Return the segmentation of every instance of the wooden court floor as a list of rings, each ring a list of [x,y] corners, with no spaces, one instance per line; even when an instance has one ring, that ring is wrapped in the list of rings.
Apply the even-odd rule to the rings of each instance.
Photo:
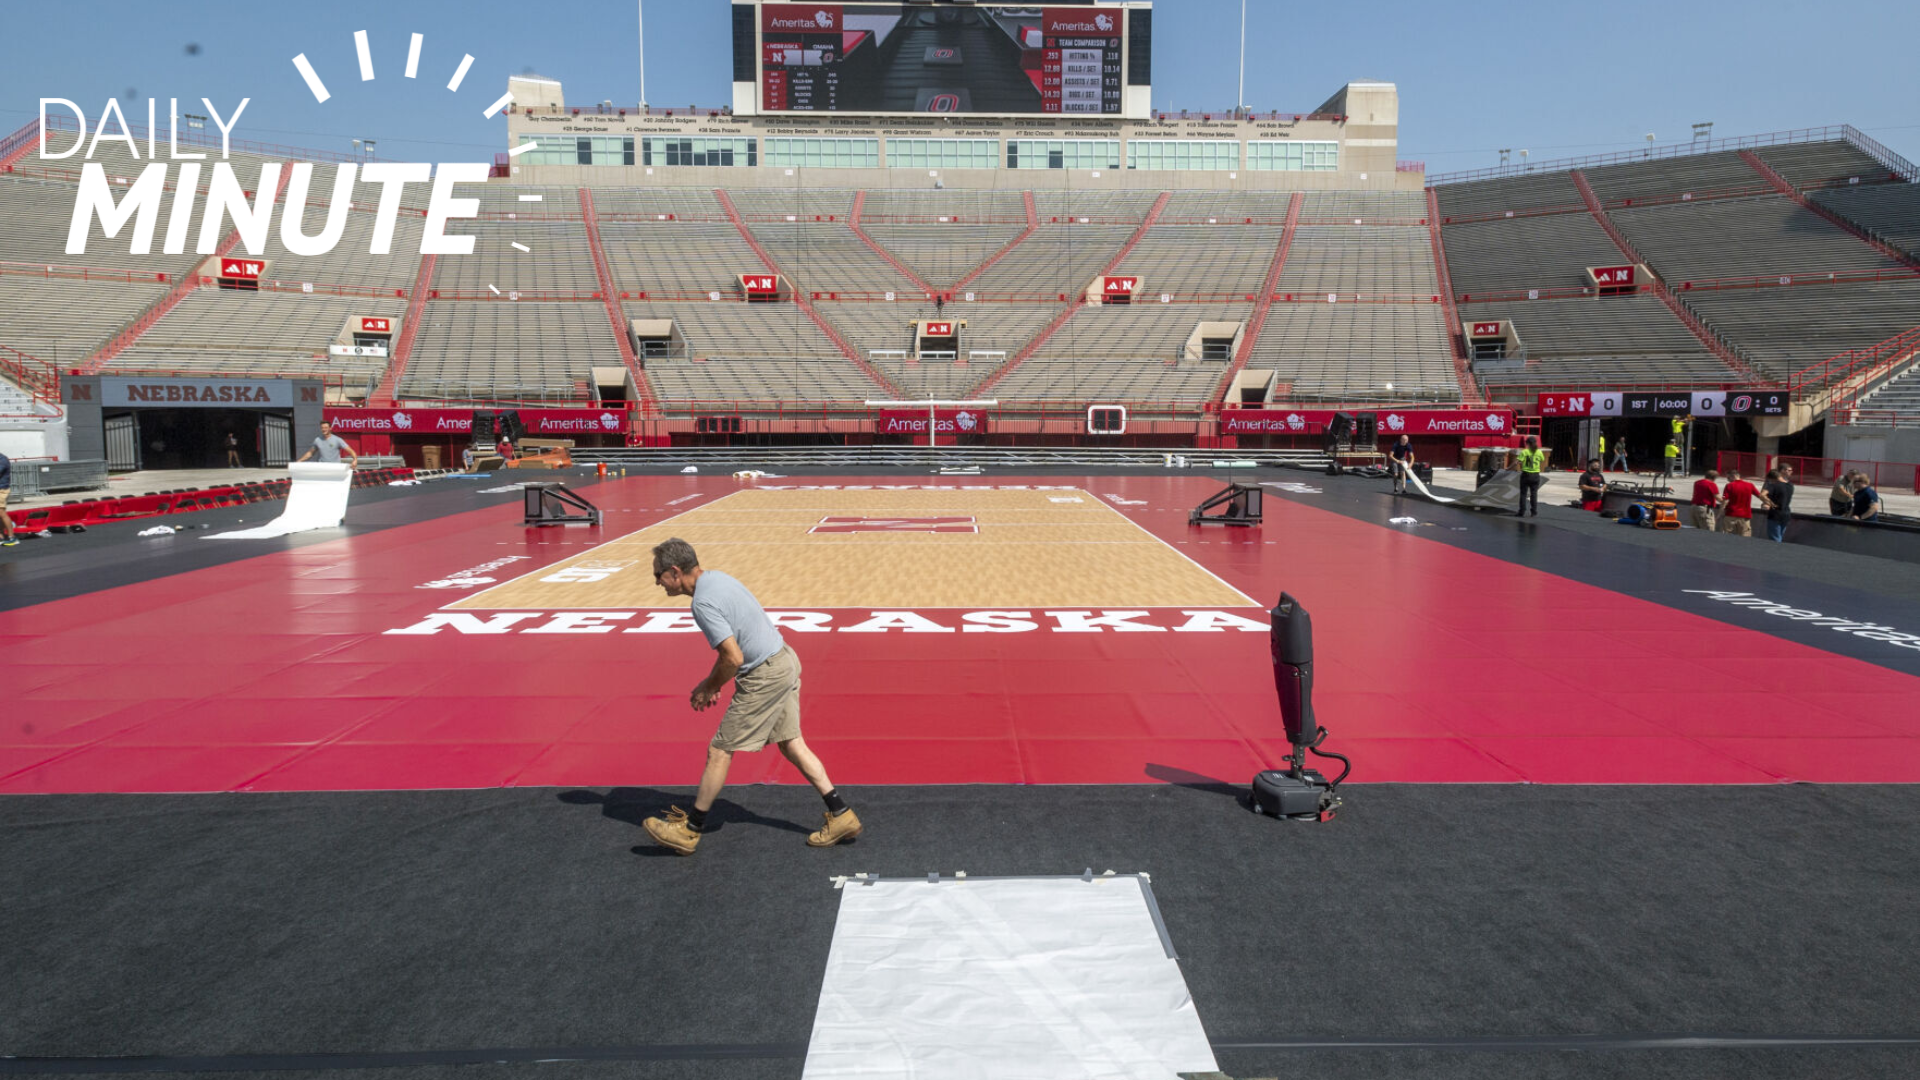
[[[688,599],[667,597],[652,578],[651,547],[669,537],[679,536],[694,545],[704,568],[724,571],[742,580],[769,609],[864,608],[1046,608],[1259,607],[1253,600],[1084,490],[814,490],[744,489],[447,606],[458,610],[686,608]]]

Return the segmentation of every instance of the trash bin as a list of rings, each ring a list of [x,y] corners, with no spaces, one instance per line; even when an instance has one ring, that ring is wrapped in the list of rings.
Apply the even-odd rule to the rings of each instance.
[[[438,445],[427,445],[422,447],[422,464],[424,469],[431,470],[436,470],[443,467],[443,448]]]
[[[1471,472],[1477,470],[1480,458],[1483,452],[1481,448],[1467,448],[1462,451],[1462,458],[1461,469]]]

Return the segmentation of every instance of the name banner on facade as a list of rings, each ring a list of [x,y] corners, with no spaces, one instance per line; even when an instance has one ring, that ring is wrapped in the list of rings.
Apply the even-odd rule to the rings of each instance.
[[[1377,417],[1379,432],[1386,436],[1475,435],[1505,436],[1513,432],[1513,413],[1509,410],[1380,410],[1341,410],[1353,415],[1370,411]],[[1225,435],[1319,434],[1323,433],[1335,415],[1335,410],[1263,410],[1241,409],[1221,413],[1219,433]]]
[[[293,408],[294,395],[292,380],[272,380],[104,377],[101,381],[102,406],[110,407],[223,408]]]
[[[466,435],[471,434],[473,409],[349,408],[325,409],[325,419],[338,434],[368,433],[385,434]],[[629,413],[618,410],[589,409],[517,409],[529,436],[558,438],[589,434],[625,434]]]

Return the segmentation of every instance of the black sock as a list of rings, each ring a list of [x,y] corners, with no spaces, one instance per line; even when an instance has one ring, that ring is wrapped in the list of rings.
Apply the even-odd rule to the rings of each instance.
[[[827,810],[831,815],[838,816],[849,808],[836,788],[822,795]]]
[[[689,826],[696,831],[703,829],[708,812],[693,808],[686,812]]]

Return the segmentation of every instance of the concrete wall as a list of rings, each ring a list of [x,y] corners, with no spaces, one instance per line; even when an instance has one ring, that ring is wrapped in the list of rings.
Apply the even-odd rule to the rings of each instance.
[[[1888,428],[1853,426],[1846,427],[1829,424],[1824,434],[1824,453],[1826,457],[1877,462],[1920,463],[1920,428]]]

